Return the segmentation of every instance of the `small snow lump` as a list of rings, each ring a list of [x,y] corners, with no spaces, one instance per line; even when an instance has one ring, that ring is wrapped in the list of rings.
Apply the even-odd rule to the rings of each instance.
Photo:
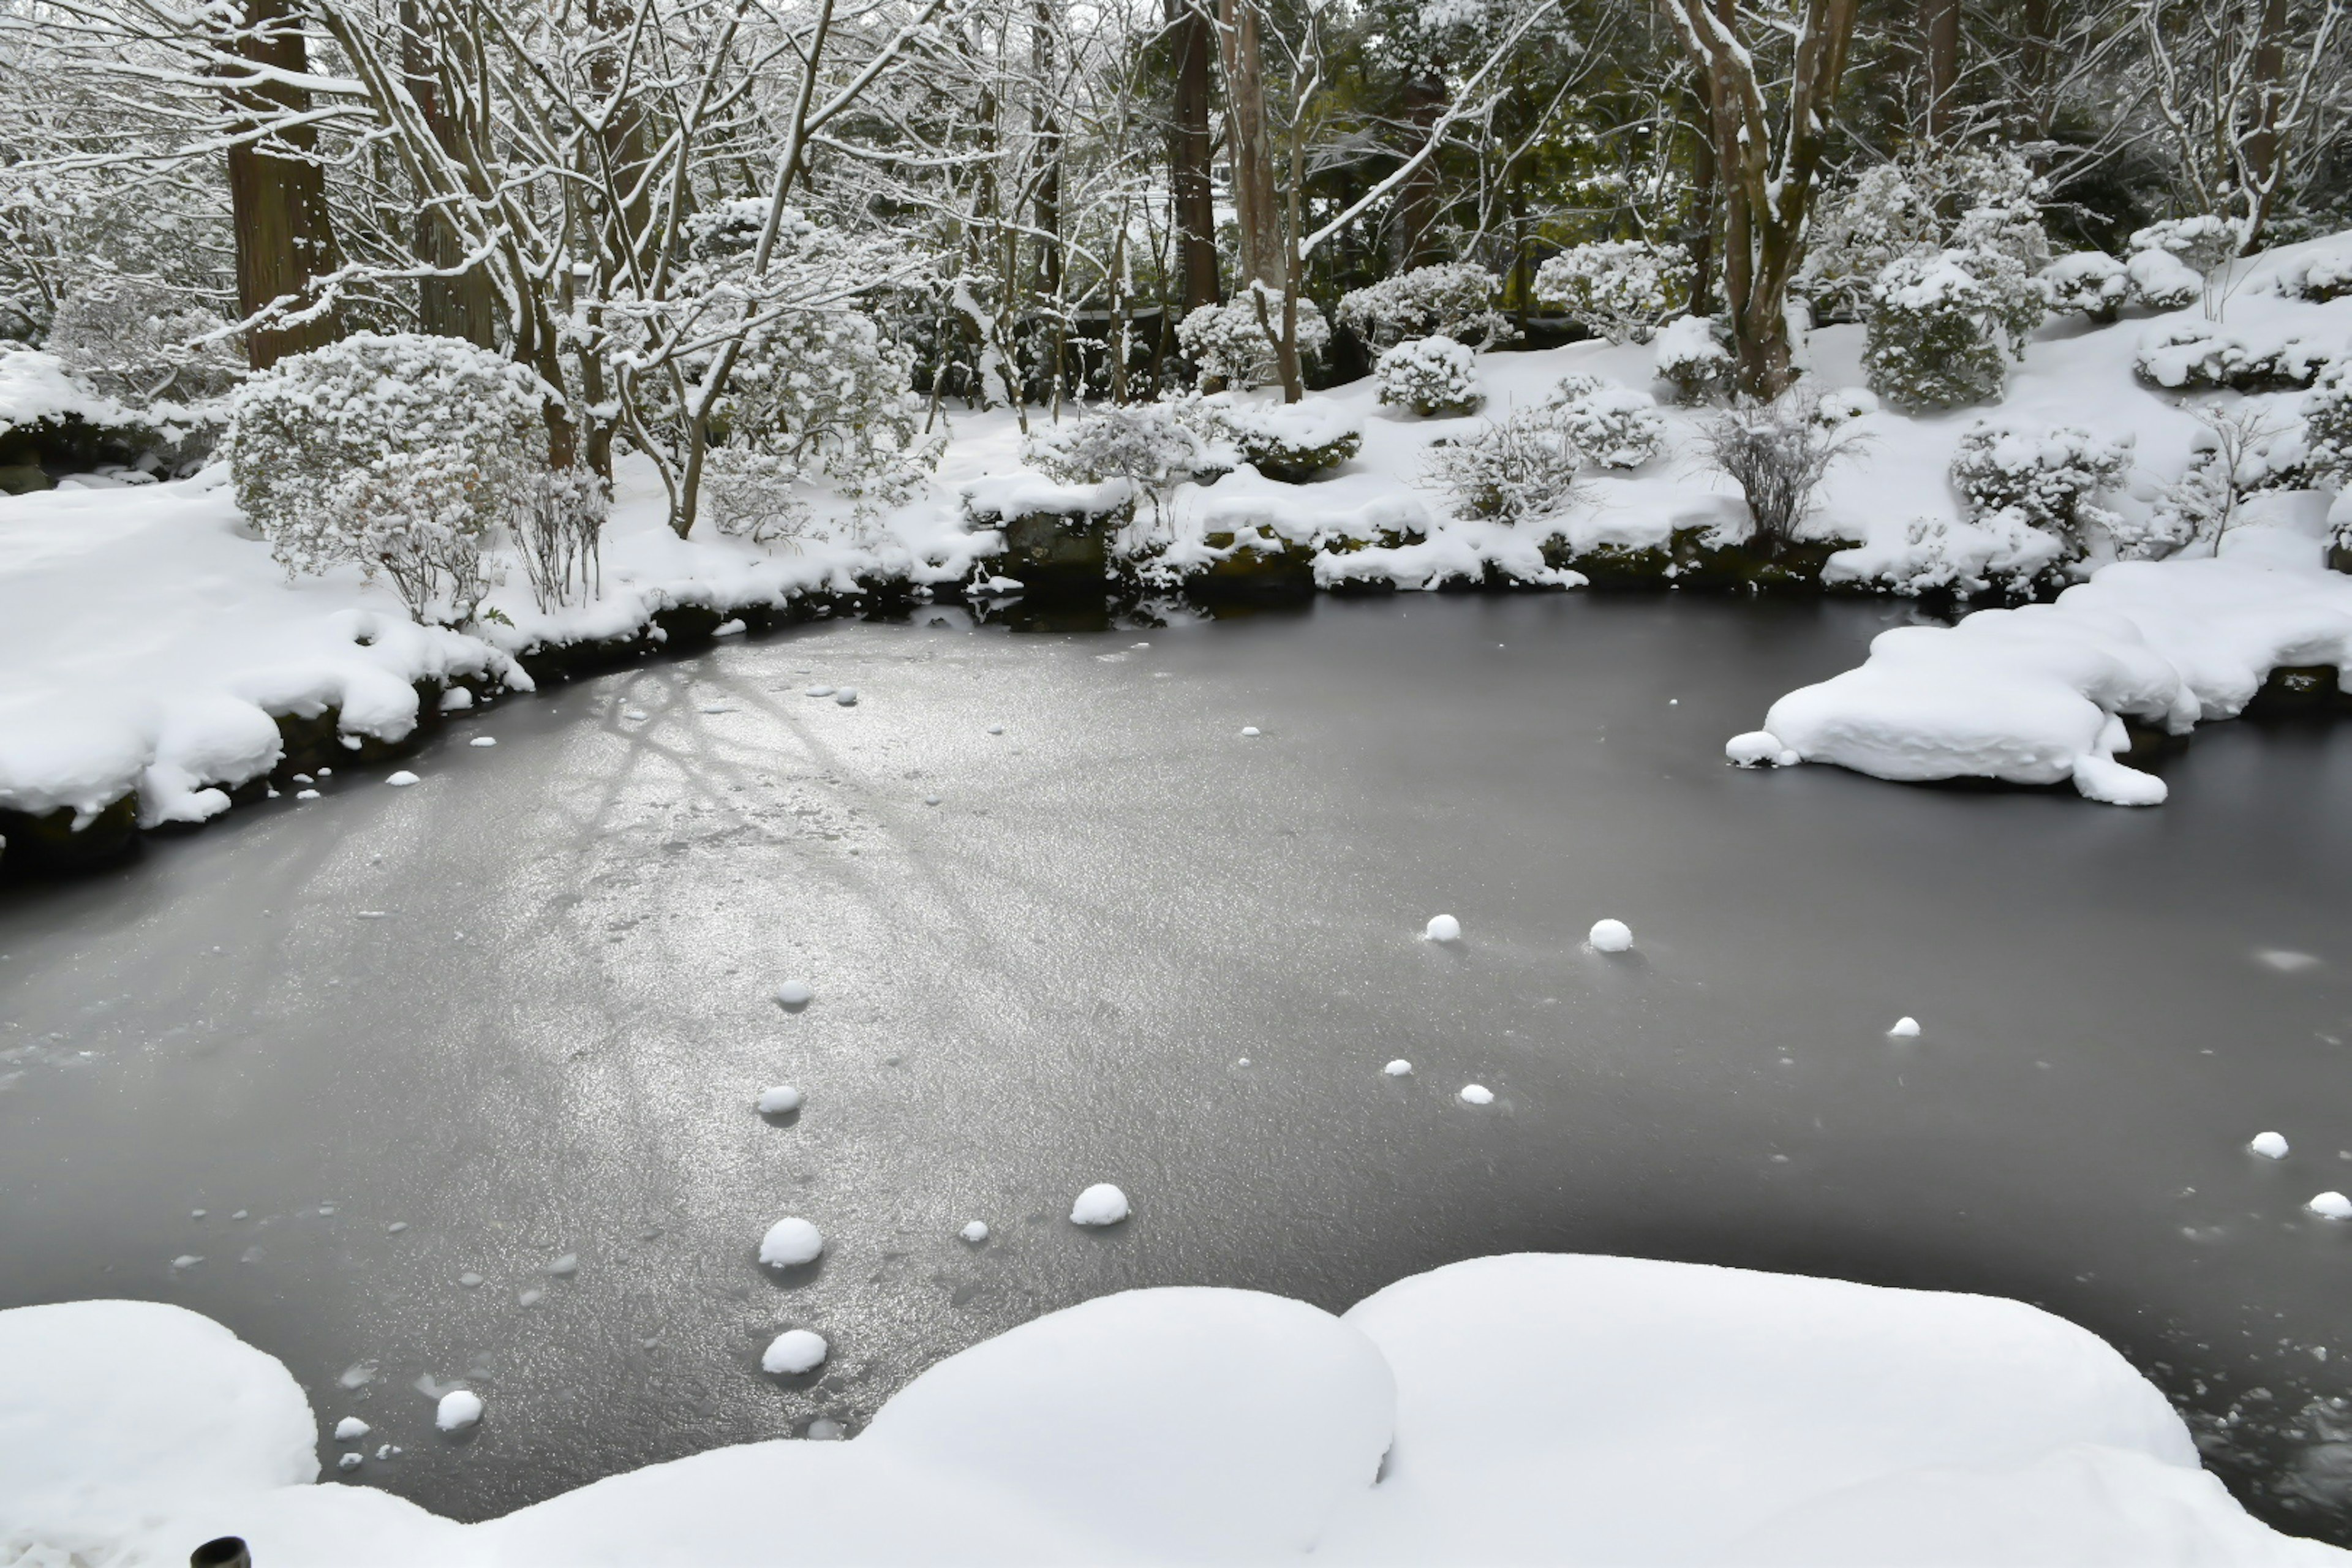
[[[436,1415],[436,1426],[443,1432],[455,1432],[470,1426],[479,1420],[484,1411],[483,1402],[478,1394],[469,1390],[458,1389],[445,1394],[438,1401]]]
[[[783,983],[775,991],[774,999],[779,1005],[789,1012],[797,1012],[808,1006],[814,999],[814,989],[803,982],[794,980]]]
[[[2282,1134],[2274,1131],[2266,1131],[2259,1133],[2248,1143],[2247,1148],[2251,1152],[2273,1160],[2283,1160],[2290,1151],[2288,1142]]]
[[[1899,1018],[1886,1032],[1890,1037],[1904,1038],[1917,1037],[1921,1033],[1921,1026],[1915,1018],[1906,1016]]]
[[[1633,947],[1633,935],[1629,927],[1622,921],[1613,919],[1603,919],[1594,923],[1588,935],[1589,943],[1594,951],[1606,953],[1624,952]]]
[[[1491,1104],[1495,1098],[1493,1091],[1481,1084],[1472,1083],[1465,1086],[1458,1091],[1458,1099],[1464,1103],[1475,1106]]]
[[[2322,1217],[2336,1220],[2352,1218],[2352,1199],[2342,1193],[2335,1191],[2326,1191],[2315,1195],[2308,1201],[2306,1207],[2313,1213]]]
[[[794,1329],[780,1334],[766,1347],[761,1358],[762,1370],[773,1375],[798,1374],[812,1371],[826,1359],[829,1348],[825,1340],[812,1331]]]
[[[759,1251],[759,1260],[764,1265],[779,1268],[793,1267],[812,1262],[821,1254],[824,1244],[822,1234],[814,1225],[803,1218],[788,1217],[775,1223],[763,1237]]]
[[[384,782],[388,785],[394,787],[406,787],[421,782],[419,775],[407,770],[399,770],[387,776]]]
[[[765,1088],[759,1095],[756,1102],[758,1111],[763,1115],[782,1115],[801,1110],[804,1097],[797,1088],[786,1084]]]
[[[1460,940],[1462,931],[1459,921],[1454,915],[1442,913],[1432,917],[1428,921],[1423,933],[1424,940],[1439,942],[1453,942]]]
[[[987,1241],[991,1234],[989,1226],[983,1221],[974,1220],[962,1226],[959,1233],[961,1239],[968,1243],[977,1246]]]
[[[1129,1200],[1119,1188],[1110,1184],[1103,1183],[1088,1186],[1076,1198],[1070,1215],[1073,1224],[1089,1226],[1102,1226],[1117,1224],[1128,1218],[1130,1213]]]
[[[348,1416],[341,1419],[332,1433],[336,1440],[346,1442],[357,1441],[366,1436],[372,1429],[369,1424],[354,1416]]]
[[[1400,1078],[1412,1075],[1413,1069],[1409,1060],[1399,1058],[1388,1062],[1382,1069],[1384,1074],[1392,1078]]]

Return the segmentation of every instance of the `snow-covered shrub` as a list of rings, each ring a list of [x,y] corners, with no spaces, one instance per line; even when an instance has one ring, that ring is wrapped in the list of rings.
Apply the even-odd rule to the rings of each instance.
[[[488,350],[446,336],[360,334],[281,361],[271,372],[247,383],[235,395],[226,453],[239,506],[269,540],[274,556],[292,573],[320,573],[346,561],[390,578],[414,616],[457,624],[470,617],[485,587],[480,549],[489,533],[523,506],[546,468],[542,386],[528,371]]]
[[[1023,461],[1065,484],[1096,485],[1110,479],[1125,479],[1152,500],[1156,518],[1167,495],[1178,486],[1220,468],[1206,440],[1166,405],[1144,404],[1104,408],[1032,435],[1023,445]]]
[[[2310,473],[2319,482],[2338,487],[2352,487],[2352,359],[2333,363],[2321,375],[2300,406],[2307,466]]]
[[[1485,348],[1514,335],[1507,318],[1492,305],[1496,280],[1486,268],[1471,263],[1450,263],[1416,268],[1343,295],[1335,312],[1338,324],[1376,349],[1385,350],[1411,339],[1443,337]]]
[[[1227,449],[1267,478],[1285,483],[1307,483],[1318,474],[1355,457],[1361,448],[1361,426],[1328,400],[1289,405],[1237,405],[1223,398],[1192,398],[1175,403],[1176,413],[1213,447]]]
[[[99,393],[140,410],[158,403],[198,405],[227,395],[242,377],[242,360],[228,342],[226,321],[180,292],[146,280],[100,274],[58,304],[45,345],[74,376]]]
[[[1474,433],[1431,447],[1423,470],[1423,483],[1445,495],[1456,515],[1516,524],[1555,515],[1576,500],[1582,456],[1569,435],[1560,409],[1541,406],[1514,410],[1499,420],[1487,420]]]
[[[1586,459],[1602,467],[1623,469],[1637,468],[1655,456],[1664,437],[1664,425],[1651,394],[1580,373],[1565,375],[1546,402],[1558,411],[1570,439]]]
[[[2212,273],[2237,254],[2239,244],[2237,231],[2222,217],[2209,214],[2159,222],[2135,231],[2129,237],[2128,249],[2136,256],[2154,251],[2170,255],[2200,279]]]
[[[1822,202],[1797,285],[1822,321],[1867,319],[1877,279],[1893,261],[1950,248],[1990,251],[2030,275],[2049,262],[2048,240],[2040,212],[2049,188],[2026,160],[2007,148],[1966,148],[1932,151],[1865,169],[1850,188]]]
[[[1834,429],[1855,419],[1881,412],[1881,402],[1874,394],[1861,388],[1843,388],[1825,391],[1817,395],[1814,409],[1814,418],[1826,428]]]
[[[2029,526],[2047,531],[2068,543],[2071,553],[2080,553],[2085,523],[2112,530],[2120,520],[2115,512],[2095,504],[2095,497],[2119,485],[2129,470],[2133,455],[2132,439],[2106,440],[2074,426],[2034,427],[1979,421],[1963,436],[1949,471],[1953,481],[1965,498],[1972,521],[1988,526],[1995,513],[2014,513]]]
[[[1739,487],[1752,520],[1750,541],[1773,552],[1793,539],[1811,510],[1818,489],[1832,467],[1858,449],[1864,438],[1847,427],[1826,426],[1820,417],[1817,399],[1804,393],[1790,393],[1772,404],[1738,405],[1713,418],[1703,434],[1710,462]]]
[[[798,480],[823,477],[855,501],[861,516],[900,504],[920,489],[944,443],[919,435],[919,403],[911,394],[912,353],[887,341],[876,321],[855,310],[836,308],[790,312],[747,342],[714,423],[725,433],[725,444],[785,460]]]
[[[1424,416],[1464,415],[1473,410],[1480,400],[1474,353],[1466,345],[1446,337],[1423,337],[1400,342],[1382,353],[1377,363],[1378,400],[1381,405],[1403,407]]]
[[[1870,388],[1887,402],[1905,410],[1933,410],[1998,399],[2006,381],[2006,350],[2021,355],[2026,339],[2046,311],[2041,283],[2005,257],[1983,249],[1953,249],[1899,258],[1886,266],[1874,291],[1863,361]]]
[[[2190,411],[2203,427],[2192,440],[2190,459],[2181,477],[2160,489],[2151,527],[2164,537],[2176,542],[2203,541],[2218,546],[2237,521],[2244,500],[2261,491],[2302,484],[2311,468],[2307,426],[2283,418],[2258,399],[2228,407],[2204,406]]]
[[[2101,251],[2081,251],[2058,258],[2042,269],[2041,277],[2049,289],[2052,309],[2060,311],[2081,311],[2096,323],[2111,322],[2133,293],[2126,264]]]
[[[2126,267],[2130,300],[2159,312],[2179,310],[2198,302],[2204,293],[2204,277],[2182,263],[2179,258],[2165,249],[2150,249],[2133,254]]]
[[[1727,392],[1732,384],[1735,363],[1723,323],[1709,318],[1685,314],[1668,322],[1658,333],[1654,345],[1654,370],[1658,378],[1674,385],[1678,402],[1687,405],[1702,403]]]
[[[585,466],[556,469],[537,466],[522,487],[509,514],[509,531],[537,605],[543,612],[593,595],[600,590],[600,542],[611,508],[611,489],[603,478]]]
[[[1283,328],[1284,297],[1282,291],[1254,284],[1227,304],[1201,306],[1187,315],[1176,329],[1180,349],[1193,364],[1203,390],[1245,390],[1278,381],[1278,345]],[[1319,357],[1328,342],[1330,329],[1311,300],[1298,301],[1297,332],[1301,363]]]
[[[1560,308],[1612,342],[1646,342],[1662,324],[1687,308],[1694,268],[1686,253],[1678,246],[1636,241],[1605,241],[1572,247],[1546,260],[1536,273],[1533,287],[1537,299]]]
[[[1894,592],[1909,596],[1945,590],[1963,597],[1998,589],[2013,597],[2029,597],[2033,584],[2063,563],[2066,545],[2053,534],[2032,528],[2015,511],[2000,511],[1975,521],[1955,521],[1939,518],[1916,518],[1906,526],[1906,550],[1886,578]]]
[[[2151,328],[2144,334],[2135,355],[2135,373],[2149,384],[2178,390],[2229,388],[2244,392],[2310,385],[2331,362],[2335,350],[2294,334],[2247,334],[2219,328],[2202,321],[2189,321]]]
[[[2286,267],[2276,275],[2275,286],[2284,296],[2319,303],[2352,295],[2352,252],[2307,258]]]
[[[807,501],[793,492],[801,476],[799,465],[789,458],[730,445],[710,449],[706,456],[698,504],[722,535],[744,538],[760,544],[796,541],[806,530],[812,512]]]

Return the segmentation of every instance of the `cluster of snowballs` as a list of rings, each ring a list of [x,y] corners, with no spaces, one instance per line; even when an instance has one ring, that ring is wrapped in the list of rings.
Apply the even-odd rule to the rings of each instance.
[[[1595,921],[1588,932],[1587,945],[1596,952],[1613,954],[1627,952],[1633,946],[1633,934],[1627,923],[1611,917]],[[1430,917],[1422,937],[1432,943],[1454,943],[1462,941],[1462,927],[1458,918],[1447,912]],[[1491,1104],[1496,1098],[1493,1090],[1474,1081],[1457,1091],[1457,1099],[1466,1105],[1482,1106]],[[1389,1062],[1382,1070],[1392,1079],[1409,1076],[1413,1070],[1410,1061],[1401,1058]]]
[[[2305,1206],[2312,1214],[2329,1220],[2352,1220],[2352,1198],[2339,1191],[2331,1190],[2319,1193],[2308,1200]],[[2264,1131],[2257,1134],[2246,1146],[2250,1152],[2274,1161],[2284,1161],[2290,1151],[2288,1141],[2277,1131]]]

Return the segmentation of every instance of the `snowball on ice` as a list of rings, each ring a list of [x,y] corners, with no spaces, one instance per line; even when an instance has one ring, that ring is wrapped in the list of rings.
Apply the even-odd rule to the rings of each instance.
[[[469,746],[477,748],[489,748],[497,746],[499,742],[496,737],[485,735],[472,738],[468,742]]]
[[[856,705],[859,700],[857,691],[852,688],[842,688],[835,693],[834,700],[837,704],[845,707]]]
[[[2276,1131],[2265,1131],[2257,1134],[2246,1146],[2251,1152],[2273,1160],[2283,1160],[2289,1152],[2288,1141]]]
[[[2261,950],[2255,955],[2257,961],[2268,967],[2282,973],[2294,973],[2317,965],[2321,960],[2311,954],[2289,950]]]
[[[545,1292],[541,1288],[533,1287],[522,1289],[518,1293],[517,1301],[519,1306],[528,1309],[536,1305],[545,1298]]]
[[[1251,738],[1257,737],[1262,733],[1257,726],[1244,726],[1240,731],[1240,735],[1244,738]]]
[[[1475,1106],[1483,1106],[1492,1103],[1495,1098],[1493,1091],[1481,1084],[1472,1083],[1465,1086],[1459,1090],[1457,1098],[1464,1103]]]
[[[580,1267],[580,1260],[576,1253],[567,1253],[558,1257],[549,1264],[546,1271],[551,1276],[559,1278],[567,1278],[576,1275]]]
[[[1412,1075],[1413,1069],[1410,1061],[1403,1058],[1397,1058],[1387,1063],[1383,1068],[1384,1074],[1392,1078],[1400,1078]]]
[[[763,1115],[782,1115],[801,1110],[803,1100],[803,1093],[796,1088],[785,1084],[768,1088],[761,1092],[756,1102],[759,1112]]]
[[[299,801],[320,799],[320,792],[315,788],[304,788],[297,791],[294,797]]]
[[[808,688],[805,695],[813,699],[821,699],[834,695],[835,689],[829,686],[819,685]]]
[[[444,1394],[437,1403],[436,1414],[436,1426],[443,1432],[454,1432],[471,1426],[478,1421],[484,1413],[483,1402],[478,1394],[469,1390],[458,1389]]]
[[[1921,1026],[1915,1018],[1907,1016],[1899,1018],[1886,1032],[1890,1037],[1902,1038],[1917,1037],[1921,1033]]]
[[[960,1237],[968,1243],[977,1246],[987,1241],[991,1234],[990,1227],[982,1221],[973,1220],[962,1226],[959,1233]]]
[[[344,1470],[351,1470],[359,1468],[362,1462],[362,1456],[356,1452],[346,1452],[339,1457],[339,1468]]]
[[[1105,1226],[1127,1220],[1130,1212],[1129,1201],[1119,1187],[1105,1183],[1089,1185],[1077,1196],[1069,1217],[1074,1224],[1088,1226]]]
[[[766,1233],[759,1248],[759,1260],[764,1265],[779,1268],[795,1267],[814,1261],[824,1247],[822,1234],[814,1225],[803,1218],[788,1217],[776,1222]]]
[[[443,712],[452,712],[470,710],[475,704],[474,695],[468,689],[460,686],[451,688],[443,693],[438,705]]]
[[[346,1442],[357,1441],[369,1435],[372,1429],[369,1424],[356,1417],[343,1417],[334,1428],[333,1435],[336,1440]]]
[[[986,732],[991,735],[1000,735],[1004,732],[1003,726],[1000,724],[992,724],[986,727]]]
[[[2309,1200],[2306,1206],[2315,1215],[2333,1220],[2352,1219],[2352,1199],[2336,1190],[2319,1193]]]
[[[1423,934],[1424,940],[1440,942],[1452,942],[1461,940],[1462,930],[1459,921],[1450,914],[1437,914],[1428,921]]]
[[[814,992],[807,984],[796,980],[784,982],[775,991],[774,999],[779,1005],[789,1012],[796,1012],[809,1005],[814,999]]]
[[[1798,752],[1783,745],[1778,738],[1768,731],[1755,731],[1734,736],[1725,746],[1727,759],[1734,765],[1743,767],[1770,766],[1775,767],[1794,765],[1802,760]]]
[[[184,1254],[174,1258],[172,1261],[171,1267],[175,1269],[183,1269],[195,1266],[204,1260],[200,1255],[187,1255]]]
[[[770,1374],[789,1375],[804,1373],[823,1363],[828,1353],[827,1342],[816,1333],[806,1330],[795,1329],[779,1334],[767,1346],[761,1356],[761,1368]]]
[[[464,1288],[474,1289],[480,1287],[485,1281],[484,1277],[478,1273],[470,1271],[461,1274],[457,1282]]]
[[[421,782],[419,775],[407,770],[399,770],[388,775],[384,781],[386,784],[394,787],[406,787]]]
[[[1633,935],[1629,927],[1622,921],[1613,919],[1604,919],[1593,923],[1587,940],[1593,950],[1600,952],[1612,953],[1626,952],[1633,946]]]

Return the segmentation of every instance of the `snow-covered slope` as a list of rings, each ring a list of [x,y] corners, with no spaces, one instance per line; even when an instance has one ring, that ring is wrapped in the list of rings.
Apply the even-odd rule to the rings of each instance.
[[[2228,1497],[2161,1396],[2095,1336],[2018,1302],[1632,1259],[1525,1254],[1455,1265],[1391,1286],[1342,1317],[1252,1291],[1155,1289],[1108,1297],[1044,1318],[942,1363],[905,1389],[852,1441],[751,1444],[615,1477],[488,1523],[461,1527],[368,1488],[311,1485],[310,1418],[284,1369],[196,1315],[164,1306],[102,1301],[0,1312],[0,1364],[37,1371],[0,1383],[0,1561],[175,1564],[201,1540],[238,1533],[269,1568],[436,1563],[448,1568],[709,1568],[762,1563],[1326,1563],[2263,1565],[2344,1562],[2344,1553],[2269,1531]]]

